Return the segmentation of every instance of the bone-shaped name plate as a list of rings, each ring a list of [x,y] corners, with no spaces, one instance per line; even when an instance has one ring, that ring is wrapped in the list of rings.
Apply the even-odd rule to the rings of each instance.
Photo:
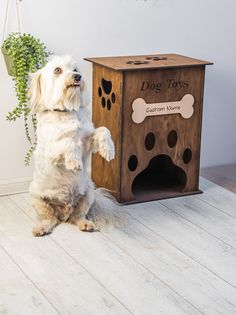
[[[153,103],[147,104],[144,99],[140,98],[135,99],[132,104],[133,113],[132,114],[132,120],[136,123],[140,123],[144,121],[145,117],[150,116],[160,115],[173,114],[181,114],[182,117],[186,119],[190,118],[193,114],[194,110],[193,106],[194,102],[194,98],[191,94],[187,94],[183,96],[183,98],[179,101],[167,102],[157,103]]]

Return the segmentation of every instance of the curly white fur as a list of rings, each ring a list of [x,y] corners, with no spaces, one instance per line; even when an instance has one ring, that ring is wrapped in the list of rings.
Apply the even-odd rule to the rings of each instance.
[[[89,112],[87,108],[88,100],[85,84],[79,72],[77,65],[70,56],[54,57],[44,68],[32,75],[30,87],[30,100],[32,112],[37,114],[37,146],[34,154],[35,160],[35,168],[33,180],[30,186],[30,192],[33,200],[33,204],[41,219],[41,224],[32,231],[37,237],[50,233],[54,227],[62,221],[68,221],[79,226],[81,230],[93,230],[100,226],[98,213],[100,213],[100,222],[112,221],[112,209],[116,211],[117,207],[112,196],[103,190],[95,191],[93,182],[87,172],[88,160],[91,153],[97,152],[108,161],[114,158],[114,146],[109,130],[104,127],[95,129],[91,121]],[[96,218],[97,226],[92,221],[91,217]],[[113,215],[115,222],[118,216]],[[102,213],[102,208],[106,209]]]

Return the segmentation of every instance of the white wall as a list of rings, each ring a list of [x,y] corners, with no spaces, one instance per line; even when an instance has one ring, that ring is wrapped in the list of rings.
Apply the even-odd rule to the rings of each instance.
[[[24,33],[30,32],[45,42],[50,51],[60,54],[69,53],[79,59],[90,56],[95,56],[135,54],[146,54],[174,52],[198,58],[214,61],[215,65],[207,67],[205,90],[205,103],[203,127],[202,156],[202,166],[207,166],[232,163],[236,163],[236,145],[233,139],[236,132],[236,104],[235,100],[236,40],[235,36],[236,24],[235,20],[236,4],[235,0],[135,0],[28,0],[22,0],[21,7]],[[24,155],[27,149],[22,122],[10,123],[5,121],[6,112],[15,104],[15,98],[11,80],[6,73],[1,55],[0,57],[0,139],[1,143],[0,166],[0,183],[31,176],[32,167],[24,167],[23,162]],[[81,61],[81,69],[91,87],[91,64]],[[11,13],[9,19],[8,32],[16,29],[14,6],[15,1],[11,0]],[[2,34],[3,14],[7,0],[1,0],[0,14],[1,30]]]

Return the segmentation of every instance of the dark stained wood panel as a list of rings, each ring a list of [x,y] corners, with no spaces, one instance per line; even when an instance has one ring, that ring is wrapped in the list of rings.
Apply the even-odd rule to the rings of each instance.
[[[153,197],[153,188],[150,182],[153,180],[153,184],[156,189],[156,199],[160,199],[169,195],[173,195],[173,191],[180,193],[184,193],[192,191],[198,191],[201,128],[204,75],[204,65],[198,68],[193,67],[177,69],[165,69],[161,71],[154,70],[150,70],[131,72],[126,72],[124,78],[123,120],[122,143],[122,153],[121,176],[122,180],[121,189],[122,202],[129,201],[134,199],[143,201],[145,198],[140,192],[141,189],[146,190],[147,185]],[[147,117],[141,124],[134,124],[131,118],[132,114],[132,103],[135,98],[142,97],[148,103],[179,100],[186,94],[191,94],[194,98],[194,114],[189,119],[185,119],[179,114],[175,114]],[[169,88],[168,84],[164,84],[160,92],[147,90],[141,91],[142,82],[168,82],[173,79],[179,82],[188,82],[188,86],[184,86],[180,89],[173,88]],[[164,156],[153,162],[158,166],[152,166],[149,173],[141,178],[136,187],[132,189],[133,182],[141,172],[147,168],[151,160],[160,155]],[[171,166],[170,159],[178,169],[172,171],[176,172],[176,176],[170,176],[164,180],[164,174],[158,175],[167,165],[166,174]],[[152,150],[147,150],[145,146],[145,138],[149,133],[153,133],[155,137],[155,144]],[[168,144],[168,134],[172,131],[176,132],[177,136],[176,144],[171,148]],[[136,156],[138,161],[137,168],[133,171],[129,171],[129,160],[132,155]],[[191,150],[192,157],[190,163],[184,163],[183,159],[183,155],[186,149]],[[146,200],[150,198],[146,192]],[[186,175],[186,185],[181,181],[185,182]]]
[[[92,156],[92,179],[98,187],[104,187],[111,190],[118,199],[120,198],[120,174],[121,152],[121,138],[122,122],[121,118],[122,110],[122,72],[116,72],[112,70],[95,64],[93,67],[93,112],[92,116],[93,122],[96,128],[98,127],[105,126],[110,130],[112,138],[115,144],[115,159],[109,162],[104,159],[97,153]],[[109,82],[113,82],[110,87]],[[102,103],[104,99],[106,103]]]

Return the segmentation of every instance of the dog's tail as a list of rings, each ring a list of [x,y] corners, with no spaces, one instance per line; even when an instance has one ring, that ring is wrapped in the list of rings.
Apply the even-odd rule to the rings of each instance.
[[[109,190],[102,188],[97,188],[95,191],[95,199],[93,204],[88,214],[88,218],[92,220],[95,224],[95,225],[98,229],[102,229],[112,227],[114,228],[123,225],[125,221],[124,219],[124,215],[121,210],[122,207],[120,206],[114,197],[110,194]]]

